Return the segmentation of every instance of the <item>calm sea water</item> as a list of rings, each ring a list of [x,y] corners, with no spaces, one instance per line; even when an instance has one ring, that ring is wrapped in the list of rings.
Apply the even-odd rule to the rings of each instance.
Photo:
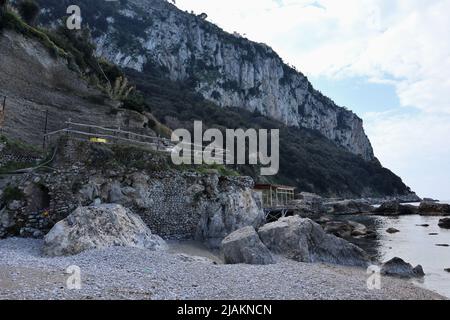
[[[450,298],[450,274],[444,270],[450,267],[450,247],[441,247],[436,244],[445,244],[450,245],[450,230],[442,229],[438,226],[439,217],[405,216],[397,218],[380,218],[379,231],[381,236],[378,242],[378,253],[381,261],[387,261],[394,257],[400,257],[406,261],[414,265],[421,264],[426,274],[425,278],[417,284],[437,292]],[[384,231],[389,227],[393,227],[401,231],[396,234],[389,234]],[[430,227],[417,226],[428,223]]]
[[[421,264],[426,274],[425,279],[418,281],[413,281],[418,285],[436,292],[450,298],[450,274],[444,270],[450,267],[450,247],[442,247],[436,245],[441,244],[450,245],[450,230],[443,229],[438,226],[438,222],[443,217],[425,217],[417,215],[411,216],[389,217],[377,217],[371,216],[345,217],[350,220],[355,220],[370,226],[378,231],[379,236],[377,240],[365,241],[361,241],[357,244],[376,256],[378,260],[384,262],[395,257],[399,257],[413,265]],[[395,234],[388,234],[386,230],[392,227],[401,231]],[[424,227],[420,225],[429,225],[429,227]]]

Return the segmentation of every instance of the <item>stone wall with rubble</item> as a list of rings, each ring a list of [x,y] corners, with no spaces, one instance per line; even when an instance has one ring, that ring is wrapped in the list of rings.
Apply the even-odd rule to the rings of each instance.
[[[131,160],[128,166],[112,166],[105,160],[104,165],[93,165],[92,151],[98,152],[97,146],[67,142],[62,145],[54,164],[55,171],[30,173],[9,177],[7,183],[3,182],[3,189],[18,188],[22,195],[21,199],[14,199],[0,205],[0,237],[15,235],[41,237],[57,222],[64,218],[79,206],[86,206],[104,203],[117,203],[129,208],[140,215],[153,232],[167,239],[196,239],[208,242],[213,247],[217,246],[226,235],[244,226],[251,225],[257,226],[265,222],[259,195],[252,190],[253,180],[247,177],[232,177],[222,176],[213,170],[205,175],[194,171],[184,171],[172,169],[156,170],[145,170],[134,168]],[[108,154],[108,148],[103,148],[102,152]],[[151,158],[143,161],[152,162]]]

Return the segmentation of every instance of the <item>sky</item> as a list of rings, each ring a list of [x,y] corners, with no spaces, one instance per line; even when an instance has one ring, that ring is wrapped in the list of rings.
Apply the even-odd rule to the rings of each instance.
[[[384,166],[398,174],[419,196],[450,200],[450,21],[450,0],[226,0],[176,0],[176,4],[180,9],[208,14],[208,20],[231,32],[238,32],[251,40],[268,44],[288,63],[294,66],[308,77],[315,87],[340,105],[345,106],[357,113],[364,121],[366,131],[372,143],[376,155]]]

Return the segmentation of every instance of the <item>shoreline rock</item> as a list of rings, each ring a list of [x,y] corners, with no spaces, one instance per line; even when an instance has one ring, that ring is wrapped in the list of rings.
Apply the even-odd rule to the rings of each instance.
[[[392,234],[398,233],[401,231],[395,228],[388,228],[386,231],[387,233]]]
[[[381,274],[388,276],[404,278],[421,278],[425,276],[425,274],[421,265],[414,267],[410,264],[406,262],[400,258],[396,257],[384,263],[381,268]]]
[[[328,214],[342,215],[351,214],[356,214],[369,213],[373,211],[374,207],[367,200],[363,199],[357,200],[348,200],[336,201],[324,203],[324,206]]]
[[[43,253],[48,256],[60,256],[75,255],[87,250],[118,246],[133,247],[151,250],[161,250],[166,249],[166,244],[164,240],[158,236],[152,234],[150,230],[144,223],[141,218],[122,206],[110,204],[112,205],[104,205],[88,207],[80,207],[67,217],[56,224],[44,238]]]
[[[445,229],[450,229],[450,218],[444,218],[440,220],[438,224],[439,227]]]
[[[404,205],[402,204],[397,200],[394,201],[388,201],[383,203],[380,207],[375,209],[373,212],[375,215],[388,216],[413,215],[418,213],[418,208],[414,206],[410,205]]]
[[[422,201],[419,207],[419,214],[425,216],[450,216],[450,205],[448,204],[432,202],[428,202]]]
[[[226,264],[242,264],[264,265],[273,264],[276,262],[268,248],[262,243],[256,231],[253,227],[249,226],[236,231],[227,236],[222,242],[222,251],[224,258]]]
[[[376,232],[368,229],[365,225],[354,221],[348,220],[333,220],[333,217],[327,216],[322,216],[322,217],[314,219],[315,222],[322,226],[325,232],[347,240],[352,238],[359,239],[366,238],[364,239],[372,238],[376,238]]]
[[[341,238],[328,234],[317,224],[309,219],[303,219],[297,216],[279,219],[279,221],[267,224],[262,227],[258,230],[258,234],[263,243],[274,253],[283,255],[289,258],[300,262],[317,263],[328,263],[340,265],[366,267],[369,263],[369,257],[362,249]]]

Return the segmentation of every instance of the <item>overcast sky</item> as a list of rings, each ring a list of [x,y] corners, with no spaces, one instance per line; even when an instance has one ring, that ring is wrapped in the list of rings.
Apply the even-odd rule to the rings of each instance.
[[[351,109],[364,119],[366,131],[382,164],[395,172],[422,197],[432,197],[450,200],[450,4],[450,0],[228,0],[177,0],[177,5],[180,9],[209,14],[208,20],[231,32],[237,31],[252,40],[266,43],[276,50],[285,61],[294,65],[311,80],[315,87],[338,103]]]

